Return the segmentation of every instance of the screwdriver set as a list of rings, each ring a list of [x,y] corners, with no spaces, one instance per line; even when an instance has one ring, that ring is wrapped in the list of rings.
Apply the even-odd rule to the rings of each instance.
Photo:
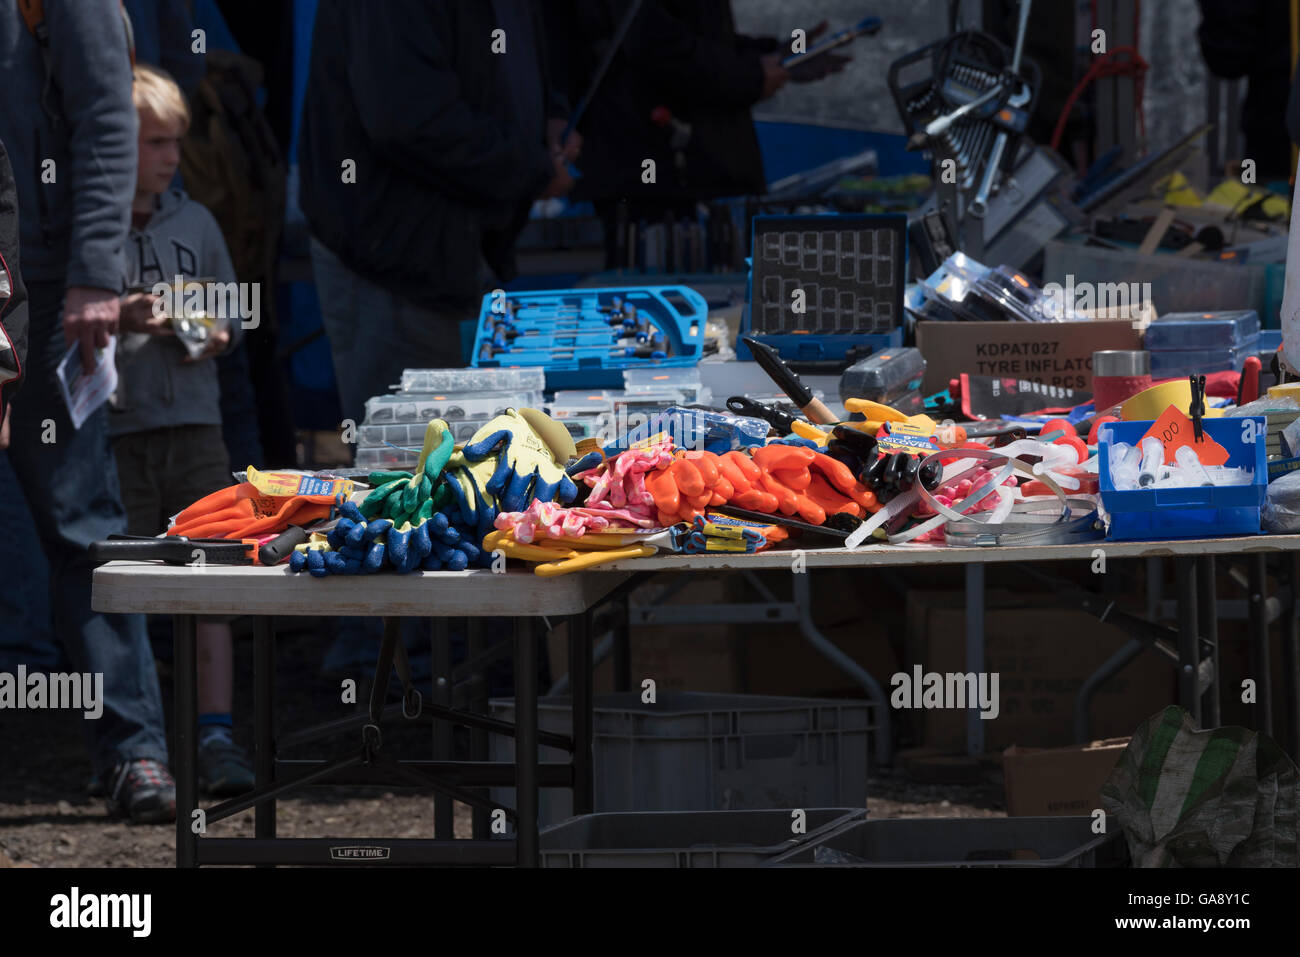
[[[542,367],[547,389],[621,387],[625,369],[695,366],[703,354],[707,302],[696,291],[684,286],[642,286],[520,292],[505,297],[489,294],[483,298],[471,363],[477,368]]]
[[[808,216],[761,216],[754,219],[749,301],[743,330],[777,351],[784,360],[842,363],[900,343],[902,301],[907,269],[906,216],[897,214]],[[737,346],[740,358],[749,358],[748,350]]]

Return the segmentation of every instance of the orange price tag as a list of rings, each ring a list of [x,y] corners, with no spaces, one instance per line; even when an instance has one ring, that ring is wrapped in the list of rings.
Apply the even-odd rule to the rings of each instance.
[[[1196,442],[1193,424],[1188,415],[1171,403],[1142,438],[1153,436],[1161,440],[1165,450],[1165,464],[1174,464],[1176,450],[1185,445],[1191,447],[1203,465],[1212,466],[1224,465],[1230,455],[1227,449],[1204,432],[1202,441]]]

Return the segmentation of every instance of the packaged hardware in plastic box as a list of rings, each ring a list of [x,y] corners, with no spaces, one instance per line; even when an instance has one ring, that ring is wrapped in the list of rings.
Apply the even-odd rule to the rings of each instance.
[[[1146,331],[1146,345],[1149,350],[1233,350],[1245,346],[1260,334],[1259,314],[1253,309],[1197,313],[1183,312],[1162,315],[1149,325]]]
[[[1257,354],[1258,335],[1239,347],[1233,348],[1192,349],[1149,349],[1151,374],[1154,379],[1177,377],[1226,370],[1237,370],[1241,368],[1246,358]]]
[[[608,412],[597,415],[575,416],[557,419],[569,432],[575,442],[585,439],[593,438],[603,443],[611,438],[613,431],[612,427],[613,417]]]
[[[496,368],[408,369],[403,371],[400,386],[402,392],[519,392],[540,391],[545,388],[545,374],[543,369],[536,367],[504,367]]]
[[[687,404],[694,404],[708,401],[700,396],[711,392],[702,383],[698,367],[690,368],[632,368],[623,370],[624,391],[630,394],[661,394],[665,392],[680,392],[683,397],[682,401]]]
[[[615,419],[615,438],[603,448],[608,455],[634,447],[670,440],[677,448],[700,449],[720,454],[735,449],[764,445],[771,426],[765,420],[709,410],[683,408],[674,406],[651,412],[644,416],[638,413]]]
[[[356,451],[355,468],[370,470],[411,470],[418,464],[420,449],[405,449],[386,447],[361,447]]]
[[[841,401],[850,398],[859,398],[894,406],[893,400],[919,389],[926,369],[926,362],[919,349],[908,347],[885,350],[867,357],[851,366],[840,376],[839,391]]]
[[[474,418],[488,418],[504,413],[508,408],[541,407],[542,394],[539,390],[518,392],[454,393],[402,393],[372,397],[366,404],[366,424],[416,423],[425,424],[432,419],[441,418],[449,422]]]
[[[607,390],[560,390],[555,393],[552,401],[546,404],[546,411],[552,418],[561,419],[576,417],[589,417],[613,412],[615,398],[619,393]]]

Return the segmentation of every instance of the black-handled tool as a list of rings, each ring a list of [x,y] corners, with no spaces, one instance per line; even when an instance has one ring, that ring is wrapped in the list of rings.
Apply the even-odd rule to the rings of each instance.
[[[95,564],[116,561],[159,561],[172,565],[254,565],[255,540],[239,540],[188,538],[179,535],[160,538],[144,536],[115,535],[106,540],[91,542],[88,555]]]
[[[331,518],[324,518],[304,526],[291,525],[284,531],[258,549],[258,562],[266,566],[273,566],[287,560],[297,545],[307,543],[312,533],[324,533],[334,528],[338,522],[338,515]]]
[[[756,362],[780,389],[795,403],[809,420],[818,424],[829,425],[839,421],[822,402],[814,397],[811,391],[801,381],[798,376],[781,357],[778,351],[752,336],[744,336],[741,340],[750,350]]]
[[[765,524],[776,525],[795,531],[810,535],[827,537],[841,542],[849,535],[849,530],[832,527],[815,525],[792,518],[779,513],[773,514],[759,512],[728,505],[708,508],[707,513],[716,512]]]
[[[265,566],[274,566],[286,560],[292,553],[297,545],[307,543],[310,539],[311,532],[307,529],[291,524],[287,529],[275,538],[258,548],[258,561]]]
[[[796,420],[795,416],[778,408],[761,403],[743,396],[732,396],[726,400],[726,408],[735,414],[750,417],[759,418],[769,423],[778,434],[783,436],[788,435],[793,431],[793,424]]]

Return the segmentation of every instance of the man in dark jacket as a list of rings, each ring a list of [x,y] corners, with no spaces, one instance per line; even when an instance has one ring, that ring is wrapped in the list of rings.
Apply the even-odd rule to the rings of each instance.
[[[22,282],[19,259],[19,225],[17,192],[4,144],[0,141],[0,449],[8,448],[10,400],[21,385],[28,335],[26,292]]]
[[[665,213],[692,218],[698,200],[765,193],[766,181],[758,140],[750,112],[751,106],[774,95],[787,81],[810,82],[842,68],[848,57],[827,54],[792,74],[780,63],[791,51],[772,37],[755,38],[737,34],[730,0],[644,0],[580,125],[584,138],[581,176],[574,190],[575,198],[592,200],[605,223],[608,266],[618,266],[612,231],[619,205],[629,222],[661,220]],[[551,0],[557,10],[566,8],[574,28],[553,33],[553,45],[563,45],[569,66],[568,93],[575,98],[584,89],[632,0]],[[651,117],[662,106],[671,114],[672,123],[659,126]],[[825,27],[824,23],[806,37],[809,45]],[[654,162],[653,178],[647,173],[646,159]]]
[[[772,95],[790,78],[781,65],[777,39],[737,35],[729,0],[645,0],[585,115],[582,172],[574,196],[599,200],[622,198],[665,203],[764,192],[766,185],[761,156],[749,108]],[[575,18],[567,57],[572,61],[570,95],[583,87],[628,7],[628,0],[569,0]],[[684,171],[678,172],[671,143],[673,129],[655,126],[650,114],[661,105],[691,130]],[[655,160],[655,182],[643,182],[643,160]]]
[[[111,615],[92,611],[89,543],[127,530],[116,469],[108,444],[107,409],[103,404],[75,429],[59,390],[55,370],[73,342],[79,345],[84,368],[93,368],[94,352],[116,334],[125,272],[124,251],[135,179],[136,125],[126,33],[118,0],[45,0],[43,30],[29,31],[17,3],[0,3],[0,138],[7,150],[17,188],[22,264],[30,314],[23,390],[13,402],[8,453],[49,561],[54,631],[77,672],[103,675],[103,715],[84,723],[94,769],[105,788],[111,810],[139,822],[175,819],[175,788],[165,765],[167,752],[156,669],[141,615]],[[3,315],[7,331],[12,317],[7,307]]]
[[[1234,158],[1255,160],[1258,181],[1289,178],[1293,170],[1290,138],[1286,123],[1287,102],[1291,88],[1290,23],[1289,3],[1285,0],[1199,0],[1202,17],[1198,35],[1202,54],[1211,73],[1225,79],[1249,78],[1240,121],[1245,140],[1244,156]]]
[[[483,286],[479,264],[485,261],[501,283],[515,277],[513,245],[535,197],[565,193],[571,186],[563,152],[547,137],[566,106],[548,94],[548,67],[539,8],[528,0],[386,0],[382,3],[322,0],[317,11],[300,142],[301,206],[311,227],[313,264],[345,418],[361,421],[365,398],[388,391],[405,366],[461,366],[457,320],[475,317]]]

